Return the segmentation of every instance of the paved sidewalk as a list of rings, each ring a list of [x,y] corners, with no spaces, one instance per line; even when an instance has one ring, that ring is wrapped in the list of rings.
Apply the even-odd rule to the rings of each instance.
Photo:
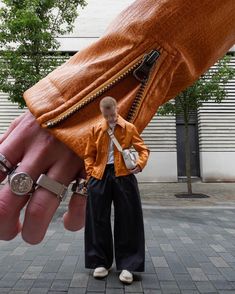
[[[185,294],[198,293],[235,293],[235,206],[234,187],[233,183],[198,184],[194,183],[194,190],[199,189],[201,193],[206,191],[214,197],[209,199],[196,199],[185,200],[174,198],[174,192],[183,191],[184,183],[166,183],[146,184],[140,183],[141,196],[143,201],[143,206],[146,242],[146,271],[142,273],[135,273],[133,284],[124,286],[118,279],[118,273],[115,269],[115,261],[109,276],[102,280],[97,280],[92,277],[92,270],[84,269],[84,249],[83,239],[84,229],[77,232],[66,231],[63,226],[62,217],[67,208],[67,203],[62,203],[55,214],[44,239],[40,244],[31,245],[22,240],[21,235],[10,241],[0,241],[0,294],[9,293],[41,293],[60,294],[64,293],[75,294],[85,293],[94,294],[102,293],[113,294],[133,293],[138,294],[181,293]],[[23,221],[24,209],[21,214],[21,221]]]
[[[211,197],[207,198],[199,198],[195,199],[191,198],[187,199],[176,198],[175,195],[176,193],[187,192],[187,184],[185,183],[139,183],[140,190],[143,204],[150,204],[156,205],[160,208],[169,207],[173,208],[180,207],[184,208],[197,207],[197,208],[204,207],[215,207],[230,208],[235,207],[235,183],[204,183],[199,180],[192,182],[192,189],[193,193],[202,193]]]

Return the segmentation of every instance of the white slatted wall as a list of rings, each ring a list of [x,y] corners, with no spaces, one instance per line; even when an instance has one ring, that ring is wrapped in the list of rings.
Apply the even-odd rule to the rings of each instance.
[[[27,108],[23,109],[18,108],[18,104],[14,104],[7,99],[8,95],[8,94],[0,92],[0,135],[4,133],[8,127],[11,121],[15,118],[21,114],[26,111]]]
[[[198,109],[198,117],[199,139],[199,143],[200,151],[209,152],[221,151],[224,152],[235,152],[235,77],[231,80],[230,80],[226,87],[228,94],[225,100],[221,103],[216,103],[210,102],[203,103],[203,106]],[[235,69],[235,56],[233,56],[230,63]],[[217,66],[215,64],[214,68]]]
[[[157,151],[166,152],[176,152],[176,125],[175,116],[161,116],[161,117],[156,114],[154,116],[142,133],[141,136],[145,142],[150,148],[151,151],[154,151],[159,152]]]

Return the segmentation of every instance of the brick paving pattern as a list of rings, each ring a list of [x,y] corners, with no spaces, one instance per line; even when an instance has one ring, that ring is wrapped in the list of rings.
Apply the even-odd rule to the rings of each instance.
[[[11,241],[0,241],[0,294],[9,293],[23,294],[28,293],[42,294],[46,293],[55,294],[67,293],[72,294],[88,293],[93,294],[103,293],[110,294],[135,293],[155,294],[164,293],[182,293],[186,294],[207,293],[235,293],[235,209],[197,209],[193,208],[183,209],[172,209],[144,208],[144,214],[146,245],[146,271],[140,274],[134,272],[134,282],[130,285],[123,285],[118,279],[118,273],[115,268],[115,261],[109,276],[101,280],[93,279],[91,270],[84,268],[84,246],[83,241],[84,229],[78,232],[71,232],[64,229],[61,217],[66,209],[66,204],[62,204],[58,209],[51,223],[44,239],[40,244],[34,245],[27,244],[19,235]],[[23,220],[24,211],[21,212],[21,220]]]

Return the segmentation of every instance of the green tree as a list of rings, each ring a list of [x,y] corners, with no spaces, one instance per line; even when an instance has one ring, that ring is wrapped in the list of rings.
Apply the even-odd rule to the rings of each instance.
[[[26,105],[22,95],[27,89],[44,77],[55,68],[64,63],[68,56],[67,54],[63,55],[58,50],[60,44],[56,39],[59,35],[63,35],[72,31],[74,27],[73,23],[78,16],[78,5],[84,8],[87,4],[85,0],[66,0],[62,1],[56,0],[1,0],[2,7],[0,9],[0,24],[1,28],[0,33],[0,91],[10,94],[8,100],[18,103],[20,108],[24,108]]]
[[[230,66],[229,64],[231,57],[230,55],[226,55],[219,60],[216,67],[212,67],[205,73],[192,85],[187,88],[176,96],[174,100],[172,99],[159,107],[158,111],[158,115],[174,115],[179,114],[183,115],[184,121],[184,132],[185,154],[185,158],[187,182],[187,194],[189,197],[193,195],[192,191],[191,176],[191,163],[190,152],[189,129],[189,123],[190,115],[196,111],[199,107],[203,106],[203,103],[208,101],[216,103],[220,103],[226,98],[227,92],[225,86],[228,82],[235,74],[235,69]]]

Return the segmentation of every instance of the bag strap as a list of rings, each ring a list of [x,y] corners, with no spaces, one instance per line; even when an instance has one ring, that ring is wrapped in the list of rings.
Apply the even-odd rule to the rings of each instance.
[[[119,151],[122,152],[123,150],[121,146],[116,138],[113,133],[111,129],[109,128],[107,131],[114,143]]]

